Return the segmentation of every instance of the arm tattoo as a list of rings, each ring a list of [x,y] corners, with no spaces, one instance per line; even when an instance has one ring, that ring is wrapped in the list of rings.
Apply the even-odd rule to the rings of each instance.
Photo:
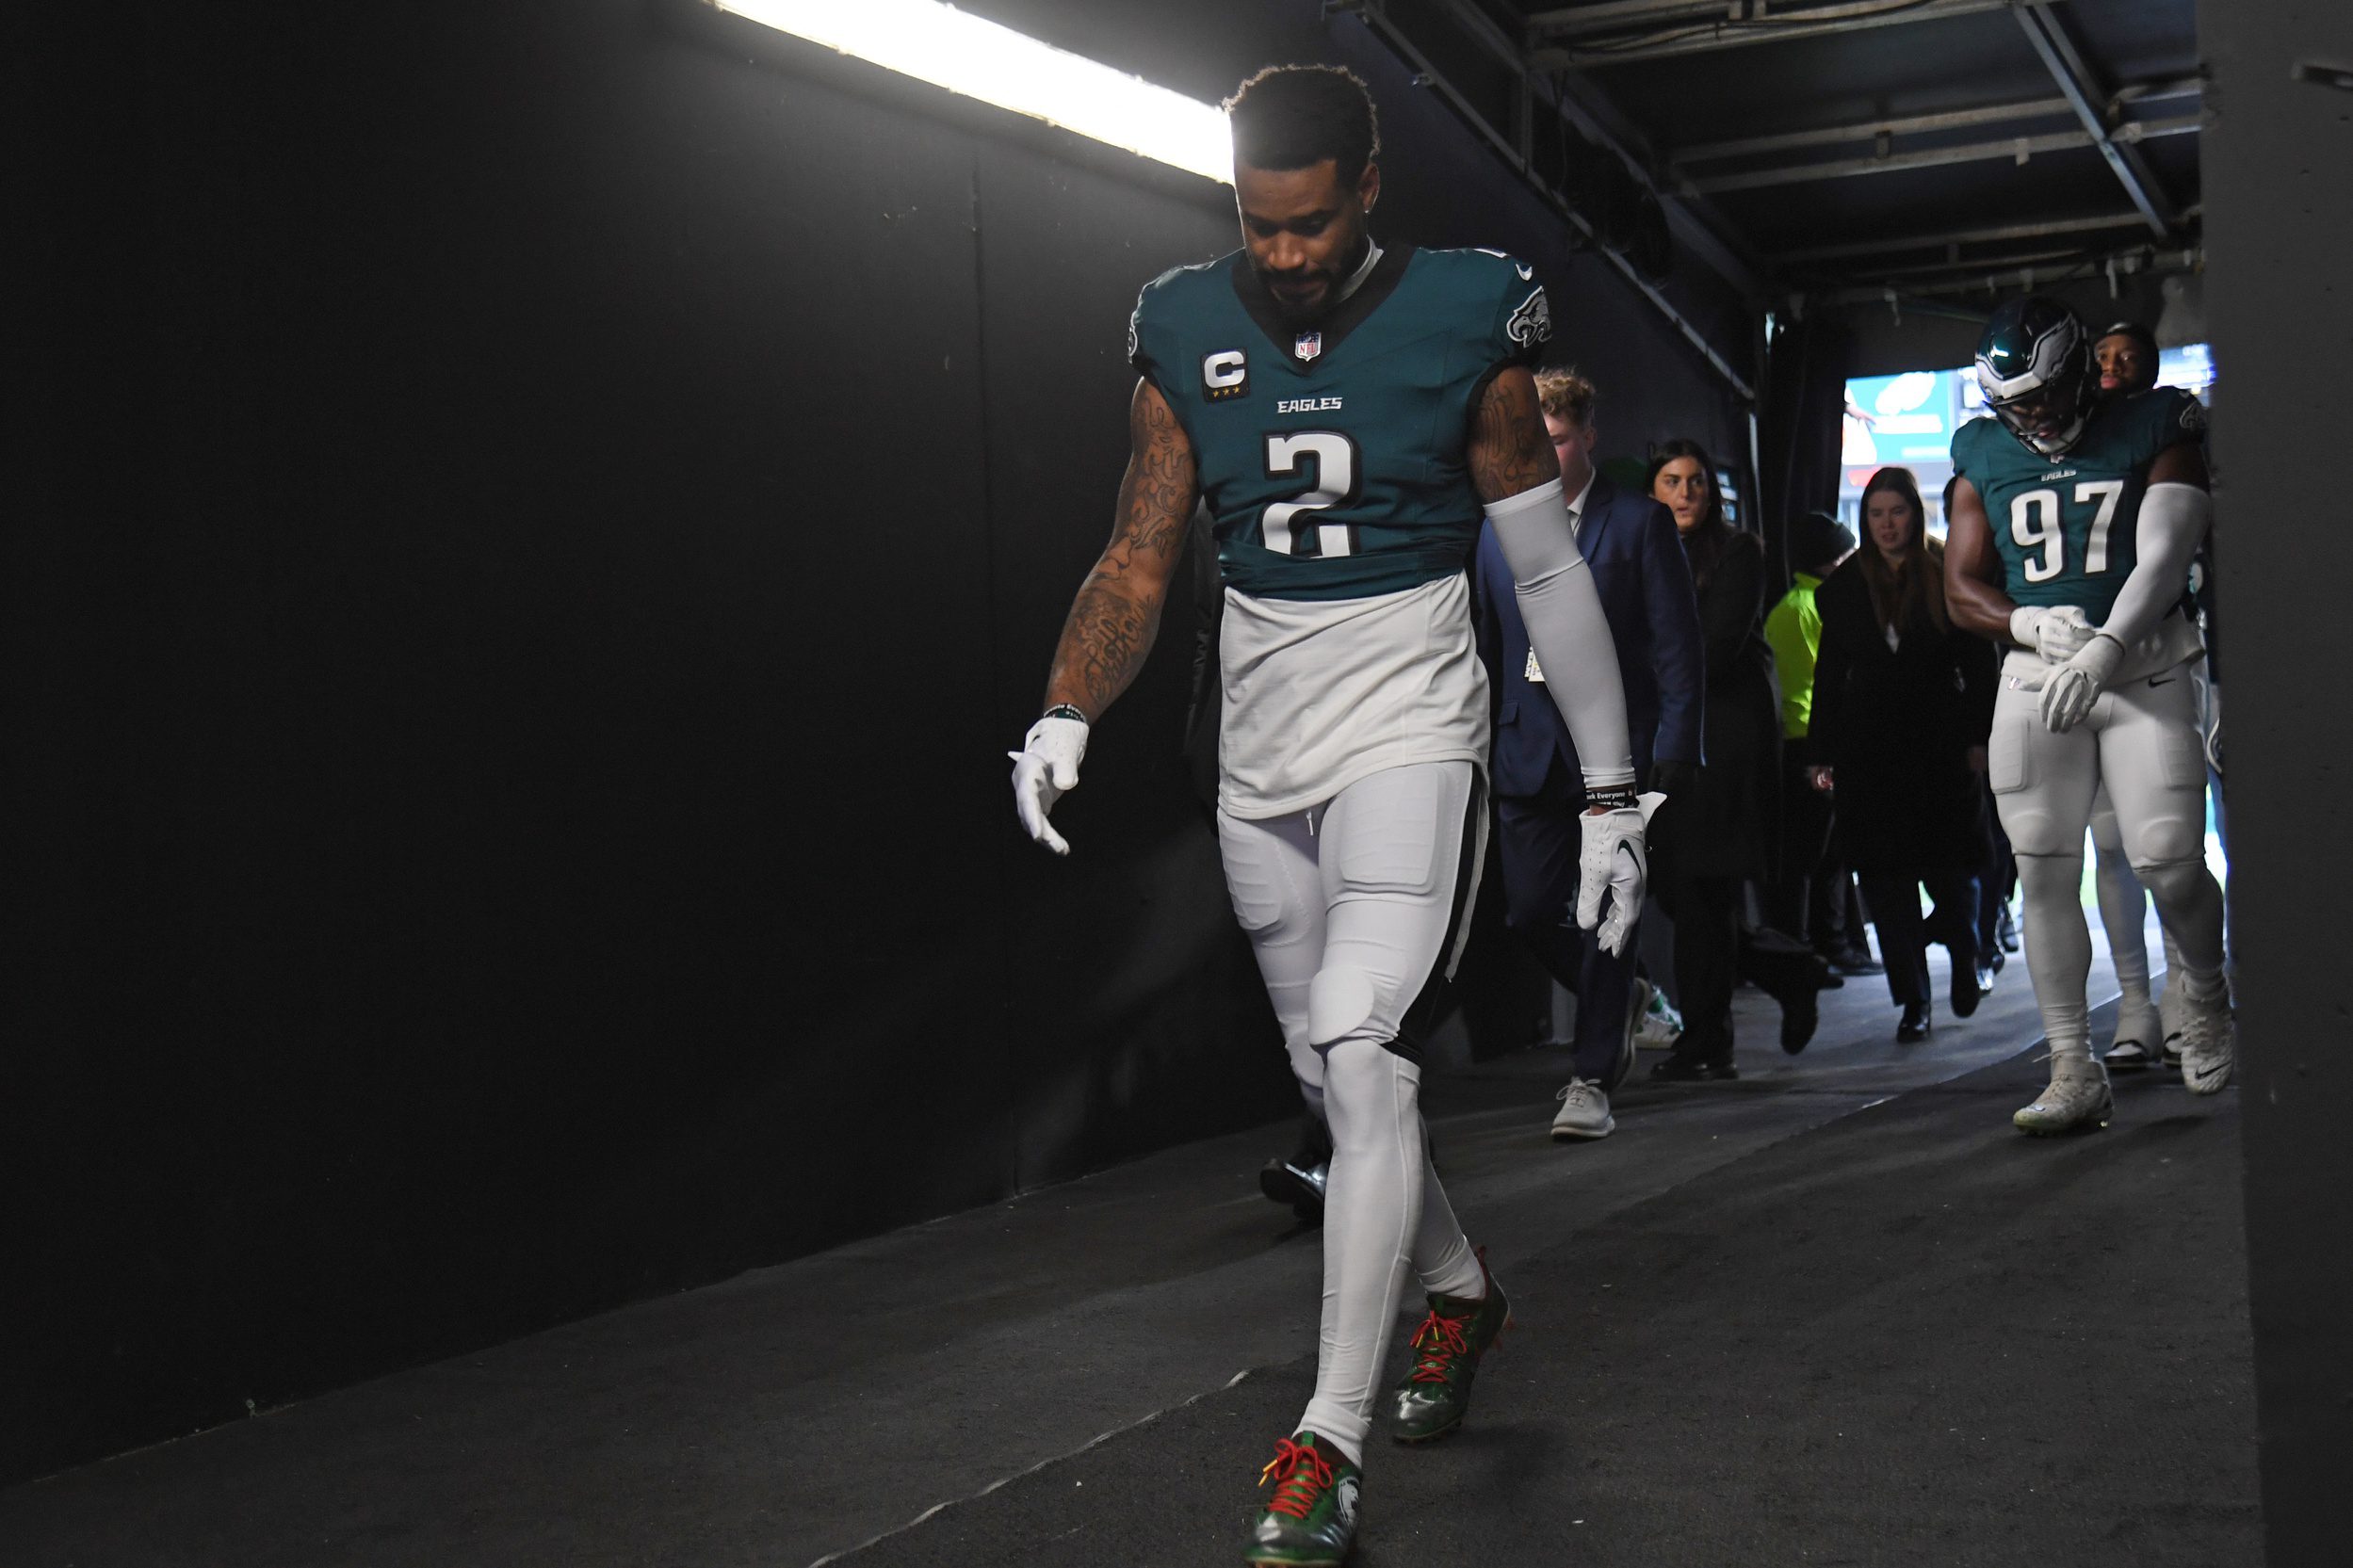
[[[1488,381],[1475,409],[1467,460],[1474,488],[1482,502],[1490,503],[1531,490],[1559,477],[1558,460],[1546,430],[1534,377],[1524,366],[1507,367]]]
[[[1141,382],[1130,406],[1131,458],[1120,488],[1113,536],[1077,594],[1057,647],[1046,694],[1046,706],[1069,703],[1095,720],[1138,674],[1154,640],[1170,577],[1184,550],[1187,527],[1199,496],[1195,459],[1184,431],[1160,393]]]

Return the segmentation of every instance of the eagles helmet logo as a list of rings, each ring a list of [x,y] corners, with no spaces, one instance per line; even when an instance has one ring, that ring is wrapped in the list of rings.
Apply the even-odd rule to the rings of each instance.
[[[1548,297],[1543,287],[1537,286],[1507,319],[1505,330],[1510,342],[1522,347],[1530,347],[1549,341],[1551,334],[1551,322]]]
[[[1998,306],[1981,338],[1973,370],[1988,407],[2021,445],[2044,458],[2055,458],[2071,449],[2083,433],[2100,389],[2088,335],[2072,311],[2055,299],[2032,295]]]

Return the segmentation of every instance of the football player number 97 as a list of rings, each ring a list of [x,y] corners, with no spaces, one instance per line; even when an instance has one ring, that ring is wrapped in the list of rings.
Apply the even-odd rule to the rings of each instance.
[[[1293,499],[1269,504],[1262,514],[1262,542],[1269,551],[1282,555],[1330,558],[1354,554],[1354,528],[1346,525],[1296,524],[1299,514],[1335,506],[1355,497],[1357,467],[1355,447],[1348,435],[1336,431],[1300,430],[1267,434],[1264,468],[1269,478],[1300,474],[1306,461],[1313,462],[1312,487]]]
[[[2012,502],[2010,525],[2013,541],[2025,552],[2041,551],[2040,558],[2024,560],[2024,577],[2030,584],[2046,581],[2060,574],[2064,565],[2065,537],[2061,523],[2061,498],[2055,489],[2039,489],[2017,495]],[[2074,499],[2078,505],[2098,505],[2086,540],[2085,556],[2082,570],[2088,575],[2108,571],[2110,531],[2124,486],[2121,480],[2084,481],[2077,486]]]

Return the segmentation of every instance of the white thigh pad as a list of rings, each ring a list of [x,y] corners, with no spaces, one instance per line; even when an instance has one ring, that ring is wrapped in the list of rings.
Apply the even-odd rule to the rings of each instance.
[[[2040,718],[2038,692],[2011,687],[2006,676],[1998,695],[1988,748],[1988,776],[2003,826],[2019,855],[2080,855],[2101,776],[2099,738],[2083,725],[2063,734],[2051,733]]]

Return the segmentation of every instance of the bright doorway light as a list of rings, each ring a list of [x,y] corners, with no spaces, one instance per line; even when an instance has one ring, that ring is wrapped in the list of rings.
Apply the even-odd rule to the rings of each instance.
[[[1224,183],[1231,183],[1231,147],[1225,115],[1219,109],[933,0],[711,0],[721,8],[914,77]]]

